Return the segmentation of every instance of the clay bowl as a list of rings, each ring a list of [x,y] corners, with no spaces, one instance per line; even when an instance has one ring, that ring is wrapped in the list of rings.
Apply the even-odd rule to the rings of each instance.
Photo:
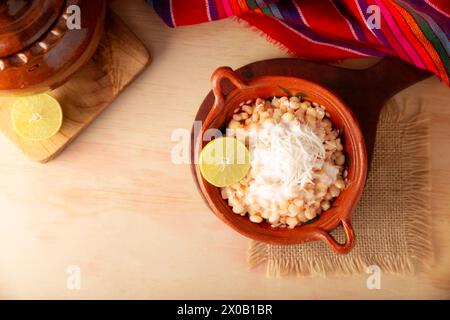
[[[336,253],[345,254],[351,250],[355,242],[355,236],[351,222],[352,213],[361,195],[365,182],[368,169],[365,142],[358,122],[348,106],[330,91],[315,83],[298,78],[278,76],[265,76],[256,78],[246,83],[239,79],[232,69],[224,66],[215,71],[212,77],[212,85],[215,98],[215,102],[202,125],[199,133],[194,138],[194,174],[199,184],[199,189],[207,203],[214,213],[229,226],[246,237],[262,242],[276,244],[297,244],[309,241],[321,240],[328,244]],[[330,114],[333,125],[340,130],[344,145],[344,151],[347,157],[348,175],[348,183],[346,187],[334,202],[331,209],[323,213],[313,221],[293,229],[281,228],[273,228],[267,223],[256,224],[249,221],[248,217],[243,217],[232,212],[226,201],[222,199],[220,189],[210,184],[202,178],[198,164],[198,157],[201,150],[207,143],[203,138],[205,131],[211,128],[224,129],[231,118],[234,110],[241,102],[257,98],[270,98],[274,96],[285,96],[289,92],[294,94],[301,93],[310,99],[324,105]],[[341,223],[347,240],[343,243],[338,243],[329,233],[337,228]],[[225,79],[229,80],[236,88],[224,97],[221,87],[221,82]]]
[[[106,0],[29,0],[25,1],[13,0],[0,0],[0,95],[20,95],[33,94],[47,91],[57,88],[65,82],[89,60],[95,52],[101,38],[103,31],[106,7]],[[74,24],[79,9],[80,23],[79,28]]]

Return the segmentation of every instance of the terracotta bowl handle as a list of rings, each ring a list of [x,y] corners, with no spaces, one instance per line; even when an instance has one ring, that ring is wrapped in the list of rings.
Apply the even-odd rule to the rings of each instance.
[[[318,229],[314,230],[315,235],[314,236],[317,240],[321,240],[325,242],[333,251],[339,254],[348,254],[353,247],[355,243],[355,236],[353,228],[350,220],[341,220],[346,238],[345,243],[341,244],[336,241],[330,234],[322,229]]]
[[[220,67],[215,70],[211,78],[212,85],[215,101],[209,113],[204,122],[204,127],[207,127],[212,119],[219,113],[224,105],[225,100],[225,96],[223,92],[221,84],[224,79],[228,79],[231,83],[239,89],[242,89],[246,87],[246,85],[230,67]]]

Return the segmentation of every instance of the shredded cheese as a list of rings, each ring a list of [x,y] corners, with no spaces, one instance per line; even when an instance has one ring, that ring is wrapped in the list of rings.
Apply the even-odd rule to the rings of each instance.
[[[314,168],[319,168],[323,166],[326,151],[322,139],[306,124],[301,124],[291,121],[283,121],[279,123],[264,123],[257,131],[250,135],[249,149],[251,158],[251,165],[256,182],[252,184],[249,191],[252,195],[267,200],[275,200],[292,196],[292,190],[297,190],[299,186],[301,189],[308,183],[312,183],[314,178]]]

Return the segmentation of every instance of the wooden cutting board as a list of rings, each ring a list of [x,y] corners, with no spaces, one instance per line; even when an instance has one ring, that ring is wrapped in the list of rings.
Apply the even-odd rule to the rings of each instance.
[[[108,9],[104,35],[96,52],[92,59],[65,84],[50,93],[60,102],[64,113],[64,120],[63,125],[59,133],[50,139],[42,142],[34,142],[23,139],[15,133],[11,123],[11,109],[15,98],[0,98],[0,129],[3,133],[7,137],[31,159],[41,163],[45,163],[51,160],[67,147],[100,113],[112,103],[115,99],[148,65],[151,59],[149,52],[139,39],[134,35],[120,18],[112,11]]]
[[[398,92],[419,81],[431,76],[430,72],[415,67],[399,59],[386,58],[369,68],[362,70],[347,69],[340,67],[293,58],[283,58],[260,61],[241,67],[237,71],[243,81],[247,81],[255,77],[267,75],[292,76],[310,80],[330,89],[350,107],[358,119],[365,138],[369,162],[372,158],[376,135],[376,130],[380,112],[387,101]],[[213,104],[214,96],[211,91],[202,103],[196,116],[196,121],[203,121]],[[225,95],[235,88],[225,81],[223,91]]]

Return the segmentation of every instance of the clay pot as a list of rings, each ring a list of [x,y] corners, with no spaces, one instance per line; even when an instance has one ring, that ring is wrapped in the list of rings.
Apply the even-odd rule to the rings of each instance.
[[[317,84],[298,78],[278,76],[267,76],[256,78],[246,83],[239,79],[232,69],[223,67],[216,70],[212,77],[212,84],[215,97],[215,102],[205,120],[199,133],[194,139],[194,166],[195,176],[198,181],[200,190],[207,203],[214,213],[228,225],[245,236],[258,241],[276,244],[296,244],[308,241],[323,240],[337,253],[345,254],[351,250],[355,242],[355,236],[351,223],[351,215],[361,195],[365,183],[367,171],[367,157],[364,139],[358,122],[349,108],[336,96],[328,90]],[[234,110],[241,102],[257,98],[270,98],[274,96],[286,96],[286,91],[305,94],[311,101],[315,101],[325,106],[330,115],[334,127],[339,129],[342,134],[348,167],[348,184],[335,201],[331,209],[321,214],[319,218],[311,222],[292,229],[282,228],[273,228],[267,223],[256,224],[249,221],[248,217],[243,217],[232,212],[231,208],[221,196],[220,189],[210,184],[202,178],[198,164],[198,157],[201,150],[209,141],[203,141],[203,133],[210,128],[224,128],[232,116]],[[329,233],[337,228],[341,223],[347,240],[343,243],[338,243]],[[222,79],[228,79],[236,88],[226,96],[222,94],[221,83]]]
[[[102,35],[105,16],[106,0],[0,0],[0,95],[7,94],[32,94],[51,90],[61,85],[66,81],[91,58],[95,51]],[[72,28],[71,18],[75,12],[71,10],[76,6],[80,9],[81,29]]]

